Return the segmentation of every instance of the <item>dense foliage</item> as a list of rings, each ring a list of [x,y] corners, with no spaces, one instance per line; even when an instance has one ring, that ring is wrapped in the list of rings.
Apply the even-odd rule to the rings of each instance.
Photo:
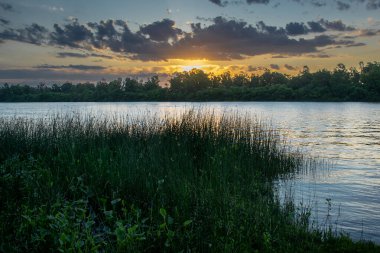
[[[290,200],[282,206],[276,196],[274,182],[280,178],[291,175],[306,167],[302,156],[286,147],[277,133],[258,124],[234,116],[222,117],[190,111],[177,118],[135,120],[127,119],[99,119],[81,116],[57,117],[50,119],[33,120],[0,118],[0,252],[379,252],[379,247],[369,242],[354,242],[346,236],[336,235],[328,224],[325,231],[321,231],[309,226],[310,211],[306,208],[296,209]]]
[[[380,62],[370,62],[365,65],[360,63],[360,71],[354,68],[348,69],[341,63],[332,72],[324,69],[313,73],[306,66],[297,76],[290,76],[277,72],[266,71],[260,75],[248,75],[243,73],[232,76],[229,72],[218,75],[208,74],[196,68],[188,72],[177,73],[172,76],[167,87],[161,87],[157,75],[144,82],[129,78],[116,80],[109,82],[100,82],[96,84],[88,83],[82,83],[75,85],[70,83],[48,86],[41,84],[36,87],[24,85],[13,85],[3,84],[0,90],[0,101],[6,102],[31,101],[47,101],[51,102],[58,101],[150,101],[376,101],[380,101]]]

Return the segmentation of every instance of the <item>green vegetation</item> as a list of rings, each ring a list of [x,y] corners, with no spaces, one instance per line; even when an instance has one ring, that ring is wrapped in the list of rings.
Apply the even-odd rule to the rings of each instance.
[[[78,115],[34,120],[18,118],[0,120],[0,241],[0,252],[379,252],[380,247],[368,242],[353,242],[345,235],[337,235],[330,229],[319,231],[309,226],[310,211],[306,208],[295,208],[290,199],[285,205],[281,205],[273,187],[276,180],[289,177],[306,168],[302,155],[291,150],[279,136],[278,132],[268,129],[264,124],[233,116],[217,117],[211,113],[189,111],[177,117],[168,117],[164,119],[148,118],[144,120],[120,119],[100,119]]]
[[[63,102],[76,101],[90,102],[97,101],[365,101],[380,102],[380,62],[374,62],[365,64],[360,63],[360,71],[354,68],[348,69],[341,63],[333,71],[323,70],[311,73],[306,66],[297,76],[288,76],[281,73],[267,70],[261,75],[249,75],[242,73],[234,76],[227,72],[218,76],[195,69],[191,71],[174,74],[170,80],[167,87],[161,87],[157,75],[144,82],[128,78],[124,80],[120,79],[109,82],[100,82],[96,84],[88,83],[74,85],[70,83],[49,86],[41,84],[36,87],[28,86],[3,84],[0,88],[0,102],[15,102],[38,101],[52,102],[59,101]]]

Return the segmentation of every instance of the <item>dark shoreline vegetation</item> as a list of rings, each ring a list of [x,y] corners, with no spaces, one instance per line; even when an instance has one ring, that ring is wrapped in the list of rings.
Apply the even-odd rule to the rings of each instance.
[[[302,154],[291,149],[277,132],[261,122],[255,122],[236,116],[217,117],[212,113],[191,110],[179,116],[162,119],[148,117],[143,120],[115,118],[101,119],[83,115],[57,116],[47,119],[0,118],[0,202],[2,206],[0,216],[0,252],[379,252],[380,248],[371,242],[353,242],[348,236],[336,233],[331,226],[322,231],[310,225],[310,212],[308,208],[296,208],[290,199],[283,205],[275,193],[275,180],[289,178],[310,168],[310,163]]]
[[[60,85],[55,84],[48,86],[42,83],[36,87],[24,85],[13,85],[3,84],[0,88],[0,102],[70,102],[135,101],[331,101],[335,102],[344,101],[380,102],[380,62],[370,62],[366,64],[361,63],[359,70],[353,68],[347,69],[344,64],[339,64],[332,72],[324,69],[313,73],[306,66],[297,76],[288,76],[281,73],[267,70],[261,75],[249,75],[242,73],[234,76],[227,72],[218,76],[211,74],[207,74],[201,70],[195,69],[188,72],[176,73],[170,79],[167,87],[161,87],[157,76],[153,76],[144,82],[129,78],[115,80],[110,82],[86,83],[75,84],[67,83]]]

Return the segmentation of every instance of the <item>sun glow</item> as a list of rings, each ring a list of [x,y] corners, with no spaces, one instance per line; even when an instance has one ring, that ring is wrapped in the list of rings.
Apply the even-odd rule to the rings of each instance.
[[[185,60],[181,62],[177,62],[179,63],[178,65],[182,71],[190,71],[193,69],[198,69],[205,70],[206,67],[207,69],[207,60],[201,59],[197,59],[199,60]]]
[[[203,66],[201,65],[184,65],[186,66],[182,66],[182,70],[185,71],[190,71],[194,69],[202,69]]]

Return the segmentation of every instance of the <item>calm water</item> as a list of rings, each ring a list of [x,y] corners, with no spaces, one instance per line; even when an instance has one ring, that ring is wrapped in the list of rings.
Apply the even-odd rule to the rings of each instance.
[[[24,116],[29,117],[44,117],[54,114],[63,113],[82,112],[103,115],[116,114],[138,116],[148,112],[161,116],[170,113],[177,114],[187,109],[200,107],[214,110],[216,113],[231,112],[247,113],[269,121],[285,135],[293,145],[298,147],[312,155],[331,160],[334,164],[333,168],[316,175],[301,175],[295,181],[286,183],[286,187],[291,187],[297,202],[313,207],[312,217],[321,228],[326,224],[332,224],[334,229],[343,230],[356,239],[368,239],[380,243],[380,104],[370,103],[275,103],[269,102],[225,103],[220,103],[4,103],[0,104],[0,117]],[[326,199],[331,199],[331,211],[329,208]]]

